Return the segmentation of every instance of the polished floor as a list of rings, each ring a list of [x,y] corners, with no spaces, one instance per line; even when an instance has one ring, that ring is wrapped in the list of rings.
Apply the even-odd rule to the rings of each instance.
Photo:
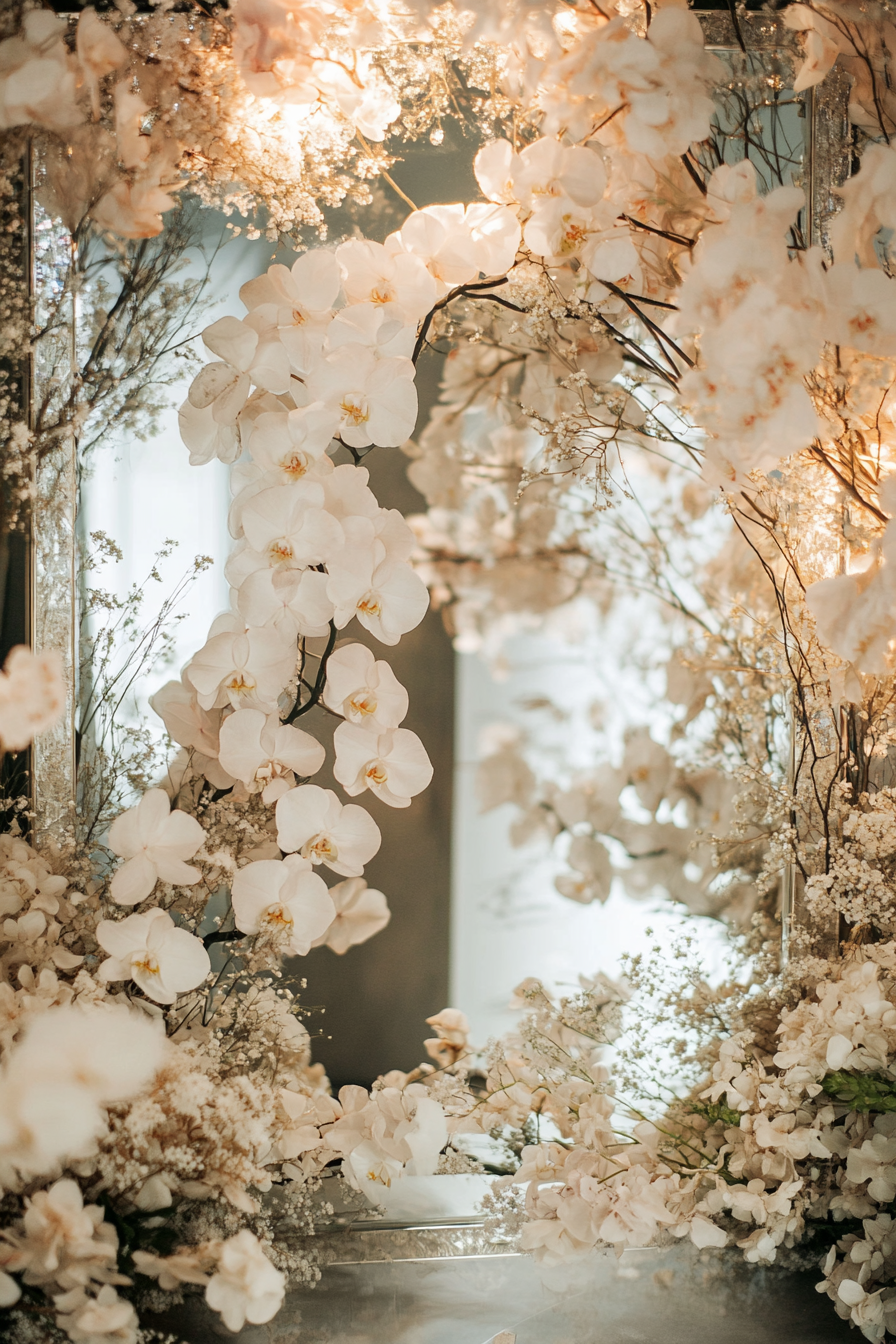
[[[316,1289],[292,1294],[280,1315],[267,1326],[246,1327],[237,1338],[240,1344],[834,1344],[860,1337],[834,1314],[830,1301],[814,1292],[815,1273],[788,1275],[766,1270],[746,1271],[736,1264],[676,1247],[666,1252],[629,1252],[620,1261],[604,1254],[570,1272],[540,1274],[529,1258],[513,1255],[466,1259],[330,1265]],[[178,1333],[192,1344],[233,1337],[198,1307],[177,1322]]]

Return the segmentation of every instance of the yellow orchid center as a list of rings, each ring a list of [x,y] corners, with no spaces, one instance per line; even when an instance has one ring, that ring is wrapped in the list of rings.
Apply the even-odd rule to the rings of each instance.
[[[347,393],[341,403],[341,409],[346,420],[351,425],[356,426],[366,422],[369,418],[369,412],[364,398],[352,393]]]
[[[330,862],[338,858],[338,850],[330,836],[321,833],[308,840],[301,850],[301,854],[303,858],[309,859],[313,862]]]
[[[306,456],[299,451],[295,451],[281,461],[281,470],[289,477],[293,479],[298,479],[305,475],[308,469],[308,464]]]

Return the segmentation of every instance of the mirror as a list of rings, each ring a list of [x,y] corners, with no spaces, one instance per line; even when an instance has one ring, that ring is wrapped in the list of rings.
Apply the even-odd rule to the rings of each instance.
[[[788,654],[791,576],[813,612],[811,591],[882,553],[881,463],[852,437],[847,475],[817,442],[792,466],[771,441],[812,439],[807,390],[819,360],[804,318],[840,280],[830,262],[837,194],[848,174],[848,79],[837,67],[808,85],[797,31],[767,13],[663,11],[605,21],[576,8],[527,35],[532,66],[550,58],[571,101],[559,112],[540,84],[538,115],[523,115],[529,58],[515,68],[493,33],[479,45],[449,12],[389,43],[376,56],[347,38],[306,64],[323,40],[300,5],[284,3],[277,58],[261,59],[270,16],[134,14],[113,35],[91,9],[61,27],[44,11],[20,39],[65,73],[78,117],[22,149],[18,190],[28,221],[24,277],[34,296],[37,336],[16,388],[23,419],[19,459],[34,469],[27,604],[19,544],[6,544],[6,626],[29,617],[29,642],[60,657],[44,669],[64,707],[31,748],[31,809],[20,802],[22,758],[7,766],[7,805],[38,850],[77,867],[70,897],[37,891],[50,917],[69,921],[46,957],[19,948],[10,962],[24,991],[65,983],[58,1009],[97,1011],[97,1038],[119,1018],[144,1035],[128,1057],[138,1082],[90,1104],[129,1118],[144,1064],[173,1114],[202,1092],[209,1135],[230,1113],[253,1117],[264,1140],[219,1141],[228,1161],[164,1139],[126,1186],[91,1110],[78,1175],[107,1203],[135,1275],[198,1286],[232,1330],[272,1318],[235,1293],[225,1261],[245,1255],[280,1304],[287,1270],[308,1283],[318,1263],[561,1255],[611,1242],[643,1250],[669,1225],[698,1252],[736,1242],[764,1264],[798,1228],[765,1222],[790,1213],[803,1177],[760,1210],[728,1191],[795,1120],[743,1153],[768,1116],[746,1125],[717,1035],[739,1030],[722,988],[730,958],[772,967],[821,946],[801,844],[825,809],[783,832],[779,815],[806,786],[800,742],[809,740],[830,797],[860,790],[861,714],[805,708],[824,676],[792,686],[768,652],[777,615]],[[742,334],[721,310],[744,289],[762,302],[772,352],[783,300],[734,268],[724,249],[749,214],[782,276],[809,275],[799,311],[806,369],[771,358],[758,411],[740,374]],[[688,61],[687,96],[664,84],[661,107],[633,92],[595,121],[594,82],[574,61],[610,31],[658,69]],[[676,1214],[590,1212],[570,1204],[585,1181],[593,1207],[673,1152]],[[174,167],[158,146],[213,73],[221,125]],[[160,1228],[196,1203],[211,1227],[180,1279]],[[844,1096],[854,1084],[838,1037],[810,1097]],[[825,1271],[829,1295],[853,1308],[865,1290],[835,1255]],[[608,1060],[627,1085],[649,1059],[648,1102],[616,1101]],[[202,74],[171,89],[153,73],[174,50]],[[864,946],[867,920],[841,915],[829,951]],[[50,947],[49,922],[26,916],[5,936]],[[771,1161],[778,1185],[810,1148]],[[141,79],[103,82],[141,52]],[[438,55],[446,99],[420,82]],[[864,684],[851,661],[836,686],[857,696]],[[657,968],[664,958],[682,972],[680,999]],[[43,861],[15,837],[8,863]],[[78,168],[84,144],[95,154],[96,182]],[[716,1024],[710,1068],[699,1013]],[[686,1127],[663,1149],[667,1111]],[[753,604],[770,577],[776,604]]]
[[[370,885],[387,892],[393,919],[378,935],[339,958],[324,946],[287,965],[288,981],[302,990],[315,1053],[336,1088],[418,1064],[424,1020],[449,1003],[467,1014],[479,1042],[513,1029],[512,990],[531,973],[562,989],[586,974],[618,975],[622,953],[644,953],[655,936],[674,939],[683,911],[672,890],[699,916],[698,938],[711,963],[724,955],[724,919],[749,919],[737,879],[728,894],[692,844],[686,806],[654,799],[630,784],[621,814],[592,826],[585,815],[618,789],[620,769],[635,778],[659,743],[682,732],[682,701],[662,696],[663,672],[672,692],[676,656],[653,616],[658,595],[685,605],[685,596],[649,590],[652,576],[631,569],[632,602],[611,614],[604,599],[614,568],[577,536],[575,553],[550,577],[526,537],[500,554],[440,552],[438,530],[451,524],[441,480],[437,418],[451,393],[451,374],[437,343],[420,361],[418,429],[406,451],[378,450],[363,459],[380,504],[420,519],[418,560],[435,596],[432,611],[389,655],[412,705],[406,724],[423,737],[435,770],[433,784],[407,811],[369,803],[384,840],[367,871]],[[35,552],[35,641],[68,651],[79,667],[71,718],[34,748],[37,825],[49,834],[66,824],[72,791],[89,807],[98,752],[119,751],[135,778],[162,767],[166,732],[149,701],[186,663],[227,601],[229,469],[216,459],[199,470],[188,463],[176,417],[204,351],[196,330],[239,309],[239,288],[273,264],[292,264],[299,252],[265,237],[254,225],[186,199],[164,234],[128,252],[125,263],[87,239],[77,260],[86,280],[77,304],[58,313],[81,360],[89,359],[93,304],[126,291],[139,266],[163,266],[180,297],[157,337],[158,397],[135,425],[124,401],[92,422],[74,454],[67,443],[41,468]],[[810,200],[793,240],[824,237],[840,162],[830,157],[832,106],[843,117],[843,89],[836,79],[798,96],[788,88],[795,40],[779,21],[746,15],[747,52],[742,53],[727,13],[701,15],[710,48],[722,55],[729,78],[716,91],[715,133],[694,160],[694,172],[747,158],[756,165],[761,190],[793,182],[808,187]],[[419,207],[476,196],[473,159],[481,141],[452,128],[440,143],[410,146],[363,214],[365,236],[384,239],[407,215],[406,199]],[[478,473],[511,520],[516,482],[539,445],[534,432],[458,426],[467,485]],[[661,503],[668,466],[643,472],[614,522],[621,572]],[[37,204],[34,224],[36,284],[49,313],[64,270],[68,234]],[[50,415],[58,392],[59,337],[34,370],[38,404]],[[334,244],[358,231],[358,210],[344,207],[327,215],[327,240]],[[594,502],[573,476],[567,504],[592,519]],[[520,591],[508,606],[499,575],[516,564]],[[720,542],[718,521],[700,541],[706,553]],[[682,542],[671,533],[658,540],[668,555]],[[480,569],[466,589],[463,574]]]

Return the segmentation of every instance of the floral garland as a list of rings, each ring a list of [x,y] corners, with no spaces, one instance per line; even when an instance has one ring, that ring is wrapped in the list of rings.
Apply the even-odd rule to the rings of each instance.
[[[316,1277],[294,1230],[311,1227],[322,1174],[338,1165],[345,1184],[368,1195],[395,1179],[464,1165],[448,1133],[488,1132],[508,1142],[508,1163],[491,1208],[545,1259],[676,1235],[766,1264],[800,1248],[815,1259],[835,1308],[873,1341],[896,1329],[896,1120],[893,789],[885,786],[893,701],[892,433],[896,351],[889,230],[896,222],[889,10],[797,4],[782,23],[802,36],[796,69],[756,72],[747,49],[733,73],[706,48],[699,21],[683,7],[481,5],[475,13],[285,0],[239,0],[227,14],[163,6],[130,21],[85,9],[74,26],[31,8],[0,45],[0,115],[15,156],[38,146],[41,202],[81,249],[102,237],[130,276],[126,241],[157,238],[183,187],[239,210],[263,204],[275,237],[389,173],[385,135],[439,139],[450,110],[483,138],[474,166],[484,201],[417,208],[381,244],[358,237],[312,249],[242,286],[243,314],[212,322],[179,424],[192,464],[231,464],[232,609],[153,704],[180,750],[166,777],[97,833],[54,847],[3,837],[0,1138],[0,1299],[18,1340],[137,1341],[139,1315],[198,1287],[231,1330],[272,1319],[288,1285]],[[325,942],[340,954],[385,926],[389,905],[362,877],[381,835],[364,806],[314,784],[332,718],[336,780],[345,795],[406,808],[433,774],[422,742],[402,726],[409,700],[385,660],[340,636],[353,619],[387,649],[424,617],[428,586],[469,646],[489,628],[544,618],[585,595],[606,605],[635,587],[672,612],[666,658],[678,729],[665,744],[636,727],[611,772],[541,784],[516,748],[485,762],[487,802],[514,800],[552,836],[568,834],[572,899],[605,899],[615,873],[642,892],[662,883],[690,908],[740,921],[742,961],[730,983],[710,989],[685,948],[678,982],[633,961],[626,992],[599,978],[557,1005],[536,980],[520,986],[521,1029],[483,1055],[470,1050],[463,1013],[439,1013],[420,1069],[332,1095],[281,979],[281,959]],[[859,164],[826,237],[814,241],[789,156],[746,158],[758,114],[821,82],[835,64],[848,74]],[[15,650],[0,681],[0,737],[15,752],[56,718],[65,692],[52,654]],[[61,436],[88,423],[81,379],[53,422],[22,423],[9,399],[8,517],[28,507],[27,473]],[[413,525],[375,501],[362,457],[402,446],[431,509]],[[415,445],[417,363],[438,340],[451,342],[441,404]],[[655,460],[643,490],[658,519],[639,532],[627,507],[633,463]],[[104,309],[92,349],[131,349]],[[780,914],[792,922],[783,963]],[[687,875],[698,840],[702,877]],[[703,525],[719,495],[725,516]],[[28,339],[52,341],[53,321]]]

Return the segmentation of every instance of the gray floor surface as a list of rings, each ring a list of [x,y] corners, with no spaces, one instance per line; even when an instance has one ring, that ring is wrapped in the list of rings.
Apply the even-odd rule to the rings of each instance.
[[[607,1254],[559,1271],[541,1272],[529,1257],[516,1256],[344,1265],[327,1267],[319,1286],[291,1294],[279,1316],[267,1326],[247,1327],[235,1338],[197,1301],[165,1322],[191,1344],[208,1344],[223,1337],[244,1344],[489,1344],[503,1331],[515,1336],[515,1344],[836,1344],[847,1340],[862,1344],[860,1334],[838,1319],[829,1300],[814,1290],[818,1273],[783,1274],[675,1247],[668,1251],[627,1252],[620,1261]]]

